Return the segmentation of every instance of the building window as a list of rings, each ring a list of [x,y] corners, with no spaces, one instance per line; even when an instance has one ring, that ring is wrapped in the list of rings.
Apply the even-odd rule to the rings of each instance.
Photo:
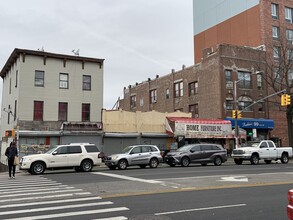
[[[44,71],[42,71],[36,70],[35,73],[35,86],[38,87],[44,87]]]
[[[238,74],[238,87],[241,88],[247,89],[251,89],[251,73],[247,72],[246,72],[239,71]]]
[[[293,9],[288,7],[285,7],[285,20],[290,23],[293,23],[293,16],[292,18],[293,14]]]
[[[293,69],[289,69],[288,74],[288,81],[290,88],[293,84]]]
[[[274,59],[279,59],[280,55],[280,48],[278,47],[274,47],[273,50],[273,55]]]
[[[274,67],[274,73],[273,71],[274,77],[274,81],[280,81],[281,79],[281,73],[280,68],[276,67],[275,69]]]
[[[272,18],[274,19],[278,19],[278,13],[279,15],[278,10],[278,5],[276,4],[271,4],[271,10]]]
[[[43,107],[44,102],[42,101],[34,101],[34,121],[43,121],[43,111],[44,109],[43,110],[44,105]]]
[[[189,112],[192,113],[192,117],[194,118],[198,118],[199,117],[198,110],[198,104],[193,104],[195,105],[189,105]]]
[[[157,101],[157,90],[155,89],[153,90],[151,90],[150,93],[150,103],[156,103]]]
[[[287,29],[286,32],[286,38],[289,43],[291,43],[293,40],[293,30]]]
[[[16,70],[16,74],[15,83],[15,88],[17,88],[18,82],[18,70]]]
[[[225,74],[226,82],[228,82],[232,81],[232,71],[230,70],[225,70]]]
[[[198,93],[198,82],[196,81],[197,82],[193,82],[189,83],[189,96],[194,95]]]
[[[131,108],[135,108],[136,106],[136,95],[134,95],[130,97],[130,106]]]
[[[257,75],[257,88],[260,90],[262,90],[263,86],[263,82],[262,75],[263,74],[259,73]]]
[[[174,89],[175,87],[174,92],[174,96],[175,98],[180,97],[184,96],[183,95],[183,81],[178,82],[174,83]]]
[[[11,94],[11,85],[12,81],[10,77],[9,88],[9,94]]]
[[[90,121],[90,104],[84,104],[83,102],[82,107],[82,122],[85,122]]]
[[[263,112],[264,110],[264,102],[260,102],[256,105],[258,106],[258,110],[259,112]]]
[[[288,60],[292,61],[293,59],[293,49],[288,49],[287,53],[288,51]]]
[[[16,121],[17,115],[17,100],[15,100],[14,111],[14,121]]]
[[[226,110],[233,110],[234,99],[232,94],[230,93],[229,92],[226,96],[226,104],[225,102],[226,106]]]
[[[59,121],[67,121],[68,107],[68,103],[63,102],[59,102],[58,118]]]
[[[91,90],[91,76],[87,75],[83,75],[83,90]]]
[[[239,110],[244,111],[252,111],[252,106],[250,106],[252,103],[252,99],[250,97],[246,96],[240,96],[238,100],[238,106]],[[249,106],[251,107],[248,107]]]
[[[279,27],[273,26],[272,29],[272,36],[274,39],[278,39],[279,37]]]
[[[59,76],[59,88],[64,89],[68,89],[68,83],[69,75],[66,73],[60,73]]]
[[[166,99],[169,99],[170,97],[170,92],[169,88],[167,89],[166,90]]]

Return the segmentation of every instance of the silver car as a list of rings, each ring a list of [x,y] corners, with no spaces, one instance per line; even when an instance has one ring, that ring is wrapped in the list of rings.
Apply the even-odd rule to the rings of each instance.
[[[117,166],[119,170],[125,169],[129,166],[137,165],[142,168],[144,168],[148,165],[152,168],[156,168],[159,164],[162,159],[160,152],[160,151],[157,146],[153,145],[135,145],[133,146],[129,146],[123,149],[123,151],[119,154],[114,154],[109,156],[105,158],[105,165],[106,165],[111,169],[116,169]]]

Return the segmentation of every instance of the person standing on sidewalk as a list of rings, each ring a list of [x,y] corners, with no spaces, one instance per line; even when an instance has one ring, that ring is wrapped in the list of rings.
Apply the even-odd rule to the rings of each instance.
[[[9,176],[10,180],[12,177],[14,180],[15,176],[15,172],[16,166],[14,163],[15,156],[18,156],[18,152],[15,141],[14,139],[10,144],[10,146],[6,149],[5,154],[6,155],[8,160]]]

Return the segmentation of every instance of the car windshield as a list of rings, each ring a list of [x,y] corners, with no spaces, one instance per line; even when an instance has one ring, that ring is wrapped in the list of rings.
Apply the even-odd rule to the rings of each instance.
[[[177,150],[179,152],[185,152],[189,151],[192,146],[193,145],[186,145],[182,147]]]
[[[44,153],[49,154],[50,154],[54,151],[55,151],[57,147],[55,146],[51,147],[50,147],[47,152]]]
[[[128,153],[132,148],[132,146],[129,146],[125,148],[122,150],[122,153]]]

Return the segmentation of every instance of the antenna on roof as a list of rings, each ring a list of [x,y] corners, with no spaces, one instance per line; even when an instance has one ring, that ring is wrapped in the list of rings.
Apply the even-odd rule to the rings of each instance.
[[[44,52],[45,50],[44,51],[44,47],[43,45],[41,49],[39,48],[38,47],[38,51],[40,51]]]
[[[75,56],[79,56],[79,49],[75,50],[74,48],[72,51]]]

